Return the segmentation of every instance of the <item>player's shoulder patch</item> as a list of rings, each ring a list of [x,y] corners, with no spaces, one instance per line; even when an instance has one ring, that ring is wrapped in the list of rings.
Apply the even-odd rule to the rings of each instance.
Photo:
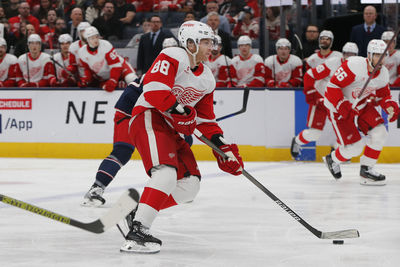
[[[253,54],[252,56],[253,60],[255,60],[257,62],[263,63],[263,60],[261,56],[257,54]]]

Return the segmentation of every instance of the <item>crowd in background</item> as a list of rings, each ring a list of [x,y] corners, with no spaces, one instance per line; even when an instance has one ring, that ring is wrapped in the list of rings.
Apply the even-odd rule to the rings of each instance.
[[[298,56],[297,65],[291,69],[297,71],[290,74],[297,76],[281,81],[276,72],[277,66],[267,66],[267,60],[252,54],[252,48],[258,49],[260,32],[261,11],[257,0],[221,0],[217,1],[181,0],[164,1],[100,0],[87,1],[77,0],[32,0],[27,1],[11,0],[0,2],[0,35],[4,37],[6,44],[6,51],[18,57],[29,52],[28,39],[30,35],[37,34],[41,40],[41,49],[60,50],[60,35],[69,34],[74,42],[80,41],[79,26],[83,21],[95,27],[103,39],[109,41],[115,47],[125,46],[138,49],[137,55],[133,55],[137,64],[136,72],[140,75],[146,72],[162,48],[164,39],[176,38],[179,25],[187,20],[198,20],[208,24],[219,38],[219,48],[215,48],[208,64],[214,73],[219,87],[247,86],[294,87],[302,85],[302,74],[307,68],[307,58],[321,50],[320,37],[321,25],[305,24],[304,33],[301,38],[296,39],[289,22],[294,20],[290,12],[286,13],[286,22],[284,32],[280,28],[282,8],[276,7],[266,7],[266,18],[263,24],[267,28],[271,45],[270,54],[278,54],[278,63]],[[353,27],[351,34],[346,41],[353,41],[358,47],[360,56],[366,56],[366,46],[371,39],[380,39],[386,28],[376,23],[378,13],[372,5],[363,10],[364,23]],[[279,46],[288,48],[283,57],[278,52]],[[238,47],[238,55],[233,55],[232,47]],[[287,40],[284,46],[279,45],[279,40]],[[252,77],[252,80],[243,81],[244,77]],[[331,47],[335,40],[332,34]],[[302,65],[299,70],[298,61]],[[287,11],[293,10],[286,6]],[[84,41],[79,46],[84,45]]]

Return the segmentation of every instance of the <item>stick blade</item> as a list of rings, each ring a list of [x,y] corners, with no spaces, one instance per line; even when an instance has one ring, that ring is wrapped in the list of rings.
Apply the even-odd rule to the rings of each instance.
[[[331,232],[323,232],[322,231],[320,239],[337,239],[354,238],[358,238],[360,235],[358,230],[354,229],[348,229],[350,230],[346,230]]]

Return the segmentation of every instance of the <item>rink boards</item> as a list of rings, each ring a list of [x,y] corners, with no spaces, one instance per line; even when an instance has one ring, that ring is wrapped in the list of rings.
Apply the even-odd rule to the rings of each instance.
[[[64,88],[56,89],[29,89],[0,89],[0,157],[7,157],[84,158],[102,158],[108,154],[112,148],[114,104],[122,92],[121,90],[110,93],[95,88],[79,89]],[[308,107],[304,100],[304,96],[301,90],[287,89],[253,89],[250,93],[246,112],[220,121],[221,126],[228,141],[237,143],[245,160],[249,161],[274,161],[291,160],[289,149],[292,137],[305,127]],[[243,89],[224,89],[215,91],[215,112],[217,118],[241,110],[243,102]],[[321,161],[321,157],[330,151],[330,146],[335,143],[335,137],[328,121],[321,138],[316,144],[311,144],[302,151],[302,160]],[[399,122],[387,124],[389,135],[380,158],[380,163],[400,162],[400,127]],[[196,139],[193,147],[197,160],[214,160],[213,156],[209,149]],[[395,99],[399,99],[399,90],[392,90],[392,94]],[[139,156],[136,151],[133,157],[138,160]]]

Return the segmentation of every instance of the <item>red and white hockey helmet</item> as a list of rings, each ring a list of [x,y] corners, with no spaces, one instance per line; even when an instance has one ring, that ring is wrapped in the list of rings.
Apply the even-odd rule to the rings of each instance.
[[[42,40],[41,39],[39,35],[37,34],[32,34],[28,37],[28,41],[27,39],[28,44],[32,42],[37,42],[41,43]]]
[[[71,35],[67,34],[63,34],[59,36],[58,40],[60,44],[63,43],[72,43],[73,39],[72,39]]]
[[[204,39],[213,39],[214,41],[214,33],[212,29],[207,24],[197,21],[185,21],[180,27],[178,33],[178,38],[180,45],[186,49],[187,49],[188,40],[191,40],[198,46],[201,40]]]
[[[383,33],[381,37],[382,40],[387,41],[391,40],[394,35],[394,32],[392,31],[387,31],[383,32]]]
[[[163,49],[170,47],[177,47],[178,45],[177,40],[176,42],[175,38],[171,38],[173,37],[164,39],[163,43],[162,44]]]
[[[85,37],[81,35],[81,31],[83,31],[89,27],[92,26],[87,22],[80,22],[78,25],[77,29],[79,38],[82,40],[82,38],[83,38]]]
[[[372,39],[368,44],[367,49],[367,53],[370,54],[375,54],[373,53],[379,54],[383,54],[385,50],[387,45],[386,44],[383,40],[376,39]]]
[[[238,46],[243,45],[249,44],[251,47],[252,43],[252,42],[249,36],[245,35],[241,35],[243,36],[240,36],[237,42],[237,44]]]
[[[321,40],[321,38],[326,37],[326,38],[330,38],[331,39],[331,43],[329,47],[330,48],[331,48],[334,40],[334,36],[332,32],[333,31],[326,30],[324,30],[320,33],[319,38],[319,43]]]
[[[287,48],[291,49],[291,44],[289,40],[285,38],[280,38],[276,43],[275,45],[277,50],[280,47],[289,47]]]
[[[7,48],[7,44],[4,38],[0,37],[0,46],[6,46]]]
[[[353,53],[357,55],[358,55],[359,50],[357,45],[355,43],[351,42],[348,42],[343,46],[342,51],[344,53]]]

